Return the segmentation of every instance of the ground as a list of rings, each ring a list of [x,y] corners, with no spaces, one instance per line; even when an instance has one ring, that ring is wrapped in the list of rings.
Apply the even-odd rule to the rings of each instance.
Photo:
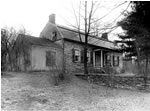
[[[148,92],[131,90],[119,89],[112,89],[97,85],[89,83],[86,81],[73,76],[67,78],[65,81],[61,82],[59,86],[55,86],[54,87],[52,78],[49,74],[43,73],[10,73],[3,76],[2,75],[1,84],[1,94],[2,98],[1,101],[1,105],[2,111],[57,111],[150,111],[150,93]]]

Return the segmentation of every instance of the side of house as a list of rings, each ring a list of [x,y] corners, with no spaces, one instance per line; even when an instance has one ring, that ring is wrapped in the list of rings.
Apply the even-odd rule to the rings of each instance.
[[[18,63],[18,69],[22,70],[23,71],[43,71],[47,70],[56,69],[56,68],[61,70],[63,65],[63,56],[62,54],[63,50],[61,46],[52,42],[53,41],[48,40],[44,38],[40,38],[26,35],[19,35],[17,39],[17,43],[19,43],[15,46],[19,48],[16,48],[18,52],[18,60],[17,65]]]
[[[46,46],[42,47],[44,46],[34,45],[32,45],[31,60],[31,66],[32,70],[50,70],[58,68],[58,69],[62,69],[63,62],[62,61],[62,49],[53,47]]]
[[[84,68],[83,61],[83,44],[74,42],[72,42],[65,40],[64,43],[64,51],[65,57],[64,55],[65,63],[65,68],[67,71],[74,72],[82,72]],[[88,49],[87,56],[88,56],[87,60],[88,68],[92,68],[93,67],[92,52],[93,51],[92,47],[88,47]]]
[[[50,15],[48,23],[46,25],[42,31],[40,35],[41,38],[46,38],[54,41],[54,43],[60,44],[63,48],[63,53],[64,59],[63,57],[64,69],[67,71],[74,72],[83,71],[83,48],[84,42],[81,42],[79,36],[78,37],[78,32],[65,27],[61,26],[55,24],[55,15],[53,14],[51,15]],[[122,61],[122,53],[117,50],[117,46],[112,42],[105,39],[100,38],[91,36],[89,36],[89,40],[87,56],[88,69],[91,71],[92,71],[95,69],[101,69],[106,66],[114,67],[118,72],[121,70],[123,64]],[[84,32],[82,35],[82,41],[84,41]]]
[[[88,68],[89,72],[94,72],[102,69],[107,66],[112,67],[118,72],[120,72],[123,66],[122,54],[118,52],[113,51],[102,48],[89,45],[87,53],[87,60]],[[84,68],[83,57],[83,44],[78,43],[65,40],[64,44],[65,62],[66,70],[73,72],[83,72]]]
[[[81,33],[81,38],[79,38],[78,32],[74,30],[61,26],[55,24],[55,15],[53,14],[49,16],[49,21],[41,32],[40,37],[35,37],[27,35],[19,35],[17,39],[17,43],[16,48],[19,53],[18,54],[18,65],[20,70],[30,71],[41,70],[49,70],[57,68],[58,69],[64,69],[65,71],[74,72],[83,72],[84,67],[83,56],[84,37],[84,33]],[[118,72],[122,67],[122,53],[118,51],[118,46],[116,45],[112,42],[107,39],[107,34],[105,34],[105,38],[101,38],[89,35],[89,39],[88,43],[87,60],[88,68],[89,72],[93,72],[99,70],[100,70],[107,66],[115,68]]]

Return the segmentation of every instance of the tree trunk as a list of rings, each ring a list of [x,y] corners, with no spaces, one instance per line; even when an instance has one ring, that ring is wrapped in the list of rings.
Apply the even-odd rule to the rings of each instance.
[[[7,69],[6,64],[6,57],[7,53],[5,52],[4,51],[1,55],[1,71],[5,71]]]
[[[85,1],[85,38],[84,51],[84,74],[88,74],[87,65],[87,49],[88,39],[87,26],[87,1]]]
[[[140,57],[138,53],[137,55],[137,59],[138,71],[138,75],[139,75],[144,72],[141,71],[140,61]]]
[[[84,74],[88,74],[87,63],[87,44],[85,42],[84,51]]]
[[[13,70],[13,65],[12,58],[12,54],[9,50],[8,55],[8,63],[10,67],[10,69],[8,70],[13,71],[12,68]]]
[[[140,75],[142,73],[144,72],[141,72],[140,61],[141,63],[140,56],[140,50],[138,48],[137,42],[135,40],[135,46],[137,54],[137,59],[138,71],[138,75]]]
[[[144,88],[146,89],[147,82],[148,70],[148,57],[146,57],[145,66],[144,81]]]

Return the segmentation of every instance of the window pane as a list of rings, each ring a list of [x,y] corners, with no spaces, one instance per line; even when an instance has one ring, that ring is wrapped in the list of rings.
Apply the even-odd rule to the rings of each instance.
[[[79,55],[79,50],[75,50],[75,55]]]
[[[56,52],[48,51],[46,53],[46,66],[54,66],[56,63]]]
[[[75,62],[79,62],[80,60],[80,50],[75,49],[74,51],[75,53],[74,60]]]
[[[87,62],[90,62],[90,52],[88,50],[87,55]]]
[[[57,33],[56,32],[52,32],[52,39],[54,42],[57,38]]]
[[[75,61],[79,61],[79,56],[75,56]]]
[[[25,55],[25,62],[24,60],[25,64],[26,65],[30,65],[30,54],[28,53],[26,54]]]
[[[90,57],[90,52],[87,52],[87,57]]]
[[[111,56],[107,54],[106,57],[106,65],[110,66],[111,64]]]
[[[117,66],[119,65],[119,56],[114,56],[114,65]]]

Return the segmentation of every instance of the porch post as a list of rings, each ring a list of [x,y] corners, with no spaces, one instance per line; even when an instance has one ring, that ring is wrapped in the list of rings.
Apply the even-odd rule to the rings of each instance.
[[[93,67],[95,67],[95,51],[93,51]]]
[[[103,51],[101,49],[101,67],[103,67]]]

